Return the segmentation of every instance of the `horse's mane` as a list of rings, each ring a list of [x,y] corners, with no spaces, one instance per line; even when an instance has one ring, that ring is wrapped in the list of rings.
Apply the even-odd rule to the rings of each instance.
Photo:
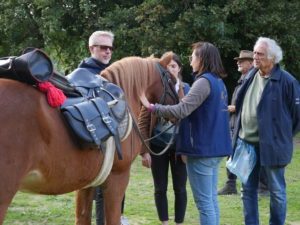
[[[113,83],[121,87],[126,94],[129,95],[133,93],[132,89],[135,88],[134,93],[140,95],[145,89],[151,81],[151,79],[155,78],[154,73],[158,73],[157,69],[155,68],[154,59],[137,57],[133,56],[127,57],[115,62],[99,74]],[[128,99],[140,97],[138,96],[128,96],[127,95]]]

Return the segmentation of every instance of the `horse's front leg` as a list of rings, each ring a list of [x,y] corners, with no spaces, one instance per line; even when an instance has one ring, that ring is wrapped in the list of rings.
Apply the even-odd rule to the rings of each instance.
[[[128,184],[129,176],[129,171],[125,171],[122,173],[114,174],[113,171],[110,175],[107,181],[104,186],[103,190],[104,196],[104,209],[105,213],[106,225],[120,225],[121,210],[121,206],[125,191]],[[126,206],[126,201],[125,204]]]
[[[5,215],[9,205],[9,203],[5,203],[1,202],[0,205],[0,225],[2,225],[4,221]]]
[[[86,188],[88,189],[77,190],[75,193],[76,210],[75,219],[75,224],[78,225],[91,225],[92,205],[94,192],[94,188]]]

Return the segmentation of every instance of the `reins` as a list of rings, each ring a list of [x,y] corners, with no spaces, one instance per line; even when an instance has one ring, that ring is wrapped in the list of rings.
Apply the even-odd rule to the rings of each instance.
[[[173,124],[163,130],[154,136],[153,136],[150,138],[144,139],[145,143],[146,142],[150,141],[158,137],[169,130],[175,126],[174,122]]]
[[[177,129],[176,129],[178,125],[178,121],[175,123],[175,128],[173,132],[170,140],[167,145],[161,152],[157,153],[153,152],[150,147],[146,144],[146,141],[150,141],[152,139],[150,138],[146,140],[145,140],[137,124],[137,122],[130,108],[128,106],[128,110],[131,115],[133,119],[133,126],[137,132],[137,133],[141,140],[143,144],[151,154],[158,156],[163,155],[170,147],[173,143],[174,137],[175,139],[175,134]],[[164,132],[169,129],[174,125],[169,126]],[[159,135],[156,135],[156,137],[157,137],[163,133],[162,131]]]

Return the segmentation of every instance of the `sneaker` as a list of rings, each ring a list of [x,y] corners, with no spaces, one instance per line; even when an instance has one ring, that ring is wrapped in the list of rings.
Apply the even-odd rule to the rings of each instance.
[[[121,219],[121,225],[129,225],[129,223],[126,217],[125,216],[121,216],[120,221]]]
[[[236,184],[234,183],[235,184],[230,184],[226,183],[224,187],[220,190],[218,191],[218,195],[228,195],[237,194]]]

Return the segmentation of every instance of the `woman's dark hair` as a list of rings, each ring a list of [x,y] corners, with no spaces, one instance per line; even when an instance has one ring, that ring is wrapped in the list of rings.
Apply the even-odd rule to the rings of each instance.
[[[181,69],[180,70],[178,75],[180,80],[182,80],[182,76],[181,74],[183,67],[183,65],[179,56],[173,52],[171,51],[167,51],[169,52],[165,52],[162,56],[163,57],[167,55],[172,53],[173,55],[172,59],[176,62]]]
[[[213,44],[206,42],[197,42],[192,45],[192,50],[195,51],[195,55],[200,59],[200,62],[198,74],[201,75],[205,73],[211,73],[218,77],[223,78],[227,76],[224,69],[220,55],[219,51]]]
[[[173,53],[173,58],[172,58],[179,66],[181,69],[183,66],[179,56],[177,54]]]

